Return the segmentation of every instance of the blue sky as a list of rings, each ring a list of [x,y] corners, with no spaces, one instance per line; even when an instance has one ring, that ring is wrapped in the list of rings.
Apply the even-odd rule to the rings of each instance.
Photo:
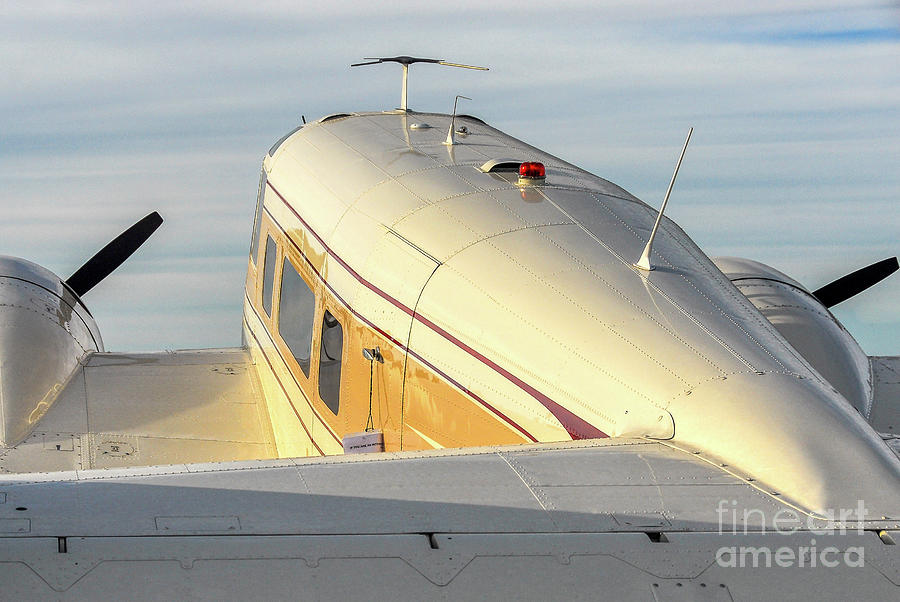
[[[131,350],[239,345],[241,296],[259,164],[268,147],[301,120],[339,111],[393,109],[399,97],[399,68],[393,65],[351,69],[347,66],[365,56],[416,54],[491,66],[489,73],[414,66],[409,97],[413,109],[448,111],[456,93],[472,97],[465,110],[518,137],[619,184],[654,206],[660,202],[688,127],[696,129],[667,212],[711,255],[739,255],[767,262],[814,288],[863,265],[900,253],[900,8],[896,2],[656,2],[487,3],[464,0],[432,6],[422,2],[352,3],[256,2],[35,2],[0,4],[0,230],[0,253],[27,257],[66,277],[113,236],[151,210],[158,209],[167,221],[141,252],[86,297],[110,349]],[[900,354],[900,277],[896,276],[834,311],[870,354]]]

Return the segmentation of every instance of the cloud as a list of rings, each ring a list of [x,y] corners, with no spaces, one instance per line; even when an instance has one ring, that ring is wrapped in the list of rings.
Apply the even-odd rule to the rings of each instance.
[[[394,65],[350,69],[348,65],[364,56],[418,53],[492,67],[487,74],[418,65],[411,70],[410,99],[414,108],[447,111],[457,92],[475,98],[465,109],[522,139],[617,182],[655,206],[660,201],[688,126],[697,128],[668,211],[711,253],[756,257],[811,283],[895,253],[900,191],[900,74],[896,68],[898,10],[890,4],[836,1],[728,3],[700,2],[575,2],[523,6],[518,1],[448,3],[156,2],[152,3],[70,2],[5,3],[0,8],[0,84],[6,92],[0,101],[0,253],[26,256],[66,275],[120,231],[151,210],[159,209],[167,221],[151,242],[88,299],[108,340],[135,348],[239,343],[241,289],[259,164],[268,146],[301,120],[339,111],[393,108],[399,97],[400,70]],[[897,297],[870,294],[850,313],[853,320],[898,314]],[[872,352],[896,353],[899,329],[889,323],[877,337],[863,327],[863,346]]]

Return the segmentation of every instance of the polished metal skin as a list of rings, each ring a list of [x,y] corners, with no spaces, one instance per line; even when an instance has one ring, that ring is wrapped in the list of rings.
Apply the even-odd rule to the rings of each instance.
[[[389,338],[374,332],[364,346],[379,344],[387,357],[419,358],[415,373],[408,370],[403,396],[404,420],[412,420],[418,399],[409,378],[446,379],[461,389],[471,404],[484,399],[513,426],[539,442],[604,436],[643,436],[662,440],[704,458],[813,514],[851,506],[860,498],[887,512],[900,496],[900,461],[852,405],[689,238],[675,223],[664,217],[652,253],[653,272],[635,268],[658,212],[617,186],[471,118],[455,117],[468,131],[452,148],[442,144],[452,116],[428,113],[388,112],[336,116],[305,125],[274,148],[264,162],[267,180],[263,213],[270,232],[278,232],[301,252],[341,306],[352,306],[354,315],[377,325]],[[527,185],[480,167],[497,158],[544,163],[547,179]],[[442,430],[427,421],[441,419],[446,407],[433,400],[412,430],[441,445]],[[265,341],[265,326],[250,319],[248,341]],[[251,268],[247,300],[260,288]]]
[[[0,449],[19,443],[33,428],[50,407],[82,358],[88,353],[104,350],[99,330],[89,311],[55,274],[36,264],[20,258],[0,256]]]
[[[390,112],[335,116],[296,130],[267,155],[246,285],[243,331],[248,348],[132,354],[106,353],[89,312],[54,274],[25,260],[0,257],[0,582],[4,598],[255,599],[704,599],[894,599],[900,587],[900,436],[900,357],[867,358],[846,330],[799,283],[761,263],[732,258],[710,260],[673,221],[662,217],[647,271],[634,267],[658,214],[623,189],[469,117],[457,116],[454,145],[444,145],[451,115]],[[321,329],[313,328],[308,355],[295,356],[281,337],[281,275],[293,266],[315,297],[314,328],[328,318],[341,324],[341,363],[340,402],[334,413],[317,395]],[[387,453],[342,456],[342,436],[360,432],[369,419],[383,438]],[[547,167],[541,180],[489,168],[538,160]]]
[[[714,258],[714,262],[805,359],[867,420],[871,417],[874,391],[868,356],[850,334],[810,291],[788,276],[769,266],[748,259],[726,257]]]
[[[860,524],[837,520],[798,521],[791,507],[710,464],[657,442],[632,439],[606,439],[554,444],[201,464],[0,476],[0,489],[8,500],[0,508],[7,532],[0,534],[0,580],[5,600],[185,599],[196,600],[633,600],[637,601],[896,600],[900,591],[900,550],[899,521],[872,517]]]
[[[247,351],[243,349],[216,349],[145,353],[122,353],[96,352],[81,360],[49,409],[22,442],[7,448],[0,448],[0,474],[64,471],[215,461],[227,461],[272,458],[277,456],[265,405]]]

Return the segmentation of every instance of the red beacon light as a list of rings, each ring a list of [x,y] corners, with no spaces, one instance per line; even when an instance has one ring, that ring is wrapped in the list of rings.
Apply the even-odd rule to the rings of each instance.
[[[531,180],[538,179],[544,179],[546,176],[545,166],[539,162],[522,162],[519,167],[519,175],[520,179],[527,179]]]

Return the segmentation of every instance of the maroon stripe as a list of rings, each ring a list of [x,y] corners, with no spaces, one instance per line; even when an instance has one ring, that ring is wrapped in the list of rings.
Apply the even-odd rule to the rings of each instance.
[[[288,402],[298,419],[305,432],[313,445],[320,454],[324,456],[325,454],[315,441],[302,419],[299,413],[291,401],[291,397],[287,392],[276,372],[272,364],[252,329],[248,325],[248,330],[256,341],[262,355],[265,359],[283,392]]]
[[[414,311],[398,300],[390,296],[386,293],[375,286],[360,275],[330,248],[325,242],[309,225],[271,183],[267,181],[267,185],[271,188],[284,204],[325,249],[327,253],[331,256],[346,270],[357,280],[371,290],[409,315],[413,315]]]
[[[515,422],[479,396],[465,387],[448,375],[426,360],[422,356],[408,348],[409,353],[426,366],[466,394],[470,396],[502,419],[521,433],[527,438],[533,442],[539,441],[527,431]]]
[[[490,367],[536,399],[550,411],[561,423],[573,439],[602,438],[609,436],[573,413],[507,370],[464,343],[442,328],[420,314],[415,317],[431,329]]]
[[[573,439],[605,438],[609,436],[572,412],[551,399],[533,387],[450,334],[420,314],[411,310],[406,306],[362,277],[337,255],[309,225],[271,183],[267,179],[267,184],[293,214],[337,262],[342,266],[360,283],[451,342],[500,374],[541,403],[563,426]],[[482,400],[481,402],[497,414],[503,416],[497,410]],[[481,399],[469,393],[473,398]]]
[[[369,320],[360,314],[342,298],[332,286],[328,283],[293,239],[288,235],[286,230],[267,209],[266,212],[275,225],[281,230],[290,244],[304,260],[305,262],[317,277],[339,301],[343,305],[355,316],[383,336],[404,350],[407,350],[404,344],[377,326]]]
[[[307,404],[314,415],[323,425],[328,433],[334,438],[336,442],[342,445],[342,441],[317,411],[304,393],[304,398],[307,402]],[[249,297],[245,292],[245,298],[250,309],[262,323],[262,320],[258,312],[254,309]],[[302,392],[303,388],[288,366],[287,370],[295,384]],[[277,345],[269,332],[265,331],[267,336],[274,346]],[[257,345],[259,342],[254,333],[254,337],[257,341]]]
[[[355,316],[371,328],[378,332],[401,349],[410,353],[422,363],[478,402],[521,433],[527,438],[534,442],[538,440],[514,421],[476,394],[466,388],[412,350],[377,326],[350,306],[321,275],[306,255],[287,233],[285,229],[269,211],[265,209],[268,216],[281,231],[291,245],[304,260],[309,267],[335,297]]]

